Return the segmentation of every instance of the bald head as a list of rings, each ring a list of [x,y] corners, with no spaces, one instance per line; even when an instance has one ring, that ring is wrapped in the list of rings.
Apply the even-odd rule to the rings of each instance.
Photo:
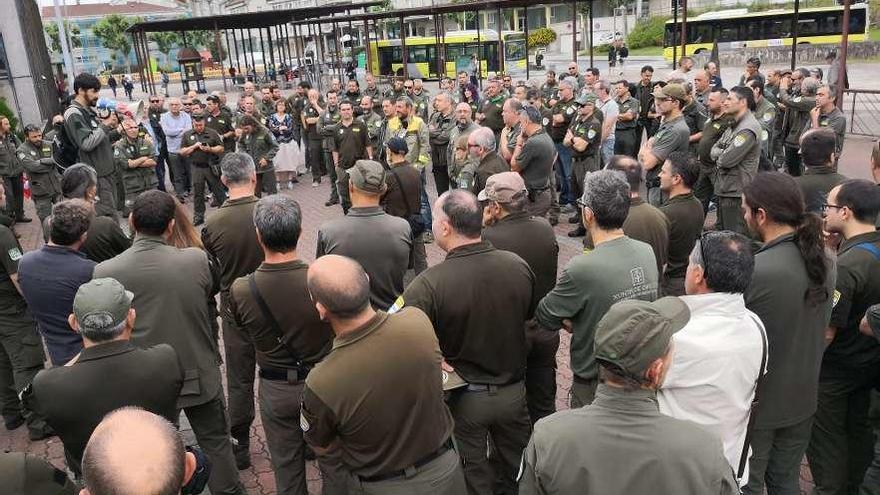
[[[149,493],[156,495],[178,495],[185,480],[185,462],[186,456],[183,444],[175,428],[164,418],[138,408],[126,407],[109,413],[94,430],[84,451],[82,464],[84,481],[90,495],[120,495]]]
[[[326,312],[332,318],[343,320],[355,318],[370,309],[370,290],[369,277],[358,262],[350,258],[337,255],[328,255],[318,258],[309,268],[307,278],[308,288],[313,299],[316,303],[323,307],[324,311],[319,310],[322,315]]]

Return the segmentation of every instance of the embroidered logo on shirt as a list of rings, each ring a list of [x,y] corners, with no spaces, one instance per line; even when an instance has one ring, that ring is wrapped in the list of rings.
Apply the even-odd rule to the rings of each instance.
[[[645,283],[645,275],[643,267],[636,267],[630,271],[632,283],[633,286],[641,285]]]
[[[21,259],[22,255],[21,251],[17,248],[10,248],[7,253],[9,257],[12,261],[17,261]]]
[[[734,137],[733,144],[735,147],[739,147],[743,145],[746,141],[746,136],[742,134],[738,134],[735,138]]]

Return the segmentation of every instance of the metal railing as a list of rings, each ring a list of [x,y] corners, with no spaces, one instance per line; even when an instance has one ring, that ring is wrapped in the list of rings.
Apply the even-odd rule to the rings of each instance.
[[[847,133],[850,134],[876,137],[880,137],[880,90],[845,89],[842,104],[842,110],[848,119]]]

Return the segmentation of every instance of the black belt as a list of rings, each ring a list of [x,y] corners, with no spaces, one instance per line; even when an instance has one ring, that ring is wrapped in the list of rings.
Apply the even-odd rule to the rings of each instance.
[[[366,483],[384,481],[405,476],[410,472],[418,469],[440,457],[453,447],[451,436],[435,451],[422,458],[411,466],[406,468],[383,474],[374,475],[369,477],[359,476],[360,481]]]
[[[261,367],[259,369],[259,376],[264,379],[272,381],[279,381],[292,383],[296,383],[304,381],[308,375],[312,367],[305,366],[301,366],[303,367],[284,370],[285,369],[277,369]]]

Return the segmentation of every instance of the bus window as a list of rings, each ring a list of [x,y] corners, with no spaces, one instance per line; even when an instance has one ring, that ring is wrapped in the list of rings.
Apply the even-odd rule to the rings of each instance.
[[[408,52],[408,63],[428,63],[427,50],[425,46],[414,46],[407,48]]]
[[[392,73],[392,65],[395,61],[393,54],[393,47],[381,47],[377,49],[379,61],[379,73],[384,75],[388,75]]]
[[[497,43],[493,42],[489,42],[488,44],[484,43],[482,46],[483,57],[480,58],[486,62],[487,71],[498,71],[500,68],[498,56]]]
[[[739,25],[740,21],[729,20],[719,21],[717,28],[718,28],[717,42],[731,42],[740,40],[739,32]]]
[[[708,22],[696,22],[687,24],[687,31],[688,43],[709,43],[713,41],[712,32],[712,24]]]
[[[811,36],[820,34],[818,27],[818,19],[810,17],[799,16],[798,23],[798,36]],[[828,14],[826,18],[829,17],[833,18],[834,14]],[[834,23],[833,19],[830,23]]]

